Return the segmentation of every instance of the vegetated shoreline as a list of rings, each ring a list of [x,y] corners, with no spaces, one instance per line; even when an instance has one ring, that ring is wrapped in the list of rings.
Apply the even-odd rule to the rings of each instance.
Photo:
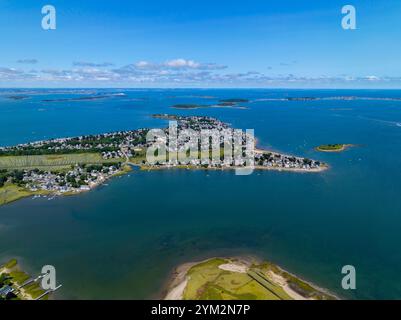
[[[315,148],[316,151],[330,153],[337,153],[345,151],[350,148],[357,146],[353,144],[335,144],[333,145],[322,145]]]
[[[244,270],[255,264],[261,264],[264,262],[260,258],[253,256],[237,256],[233,257],[214,257],[194,262],[188,262],[178,265],[170,274],[168,278],[167,284],[160,297],[165,300],[184,300],[184,292],[190,279],[188,273],[192,268],[215,259],[222,259],[227,261],[227,263],[218,267],[224,270],[237,273],[247,272]],[[325,289],[320,287],[309,281],[307,281],[289,272],[277,265],[270,264],[280,272],[269,271],[270,275],[274,280],[276,285],[279,284],[292,300],[316,300],[316,299],[302,295],[294,290],[288,285],[288,281],[281,274],[286,274],[309,286],[326,297],[333,300],[340,300],[341,298]]]
[[[25,270],[18,259],[12,258],[5,263],[0,265],[0,278],[5,276],[3,283],[0,283],[0,287],[5,286],[10,286],[13,290],[13,296],[5,300],[34,300],[45,293],[45,290],[42,289],[37,281],[33,282],[30,285],[25,283],[30,279],[34,279]],[[42,298],[46,300],[50,297],[47,295]],[[23,287],[18,287],[23,285]]]

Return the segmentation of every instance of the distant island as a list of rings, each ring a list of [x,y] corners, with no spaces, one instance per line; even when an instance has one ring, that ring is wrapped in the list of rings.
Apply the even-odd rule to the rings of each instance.
[[[178,160],[170,161],[163,163],[149,164],[146,158],[147,148],[151,145],[145,140],[149,129],[133,130],[75,137],[54,139],[34,142],[7,147],[0,147],[0,205],[6,204],[22,198],[31,196],[40,197],[45,196],[72,195],[88,191],[104,183],[110,178],[130,172],[132,166],[137,166],[144,170],[152,170],[173,168],[184,169],[210,169],[215,170],[243,168],[247,161],[243,158],[235,158],[235,164],[222,161],[213,162],[209,151],[210,163],[201,163],[195,159],[188,163],[183,163]],[[271,170],[301,172],[320,172],[328,168],[325,163],[307,158],[292,156],[264,150],[256,149],[254,161],[256,170]],[[221,135],[224,130],[233,130],[229,125],[214,118],[202,116],[180,116],[164,114],[152,116],[157,118],[177,121],[179,130],[191,129],[195,131],[215,129],[219,136],[215,138],[221,139]],[[184,152],[184,145],[178,145],[176,152]],[[168,127],[163,131],[168,135]],[[224,144],[222,140],[220,147],[223,148]],[[197,155],[200,159],[201,152]]]
[[[286,100],[291,101],[312,101],[320,99],[316,97],[289,97],[287,98],[286,99]]]
[[[67,102],[72,101],[70,102],[77,101],[89,101],[93,100],[106,99],[116,97],[123,97],[126,95],[123,93],[113,93],[109,94],[98,94],[90,96],[85,96],[69,98],[65,98],[47,99],[43,99],[42,102]]]
[[[178,104],[171,106],[171,108],[178,109],[194,109],[207,108],[211,107],[209,105],[205,105],[191,104]]]
[[[236,103],[234,104],[241,103],[246,103],[250,101],[248,99],[238,98],[232,98],[230,99],[223,99],[219,101],[222,103]]]
[[[24,100],[29,98],[28,96],[22,95],[11,95],[7,97],[8,99],[15,100]]]
[[[47,292],[40,287],[39,282],[40,278],[33,278],[28,274],[21,270],[16,259],[13,259],[0,266],[0,300],[36,300],[41,299],[45,300],[49,298],[50,291]]]
[[[317,151],[324,152],[340,152],[344,151],[349,148],[355,146],[351,144],[327,144],[325,145],[321,145],[315,148]]]
[[[248,109],[248,107],[242,106],[237,106],[236,104],[227,102],[225,103],[221,103],[213,105],[207,105],[187,104],[179,104],[171,106],[171,108],[176,109],[192,109],[211,108],[223,108],[240,109],[244,109],[242,110]]]
[[[178,104],[171,106],[171,108],[178,109],[191,109],[210,108],[224,108],[243,109],[247,109],[249,108],[244,106],[240,106],[237,104],[249,102],[249,100],[245,99],[224,99],[219,101],[217,104],[203,105],[205,104]]]
[[[359,100],[364,101],[400,101],[401,99],[401,98],[397,97],[374,97],[352,96],[338,96],[320,97],[306,96],[304,97],[295,97],[273,98],[265,98],[255,100],[257,101],[290,101],[294,102],[305,101],[334,101],[338,100],[343,101],[355,101]]]
[[[334,300],[338,298],[311,284],[287,272],[275,265],[269,262],[261,262],[251,258],[214,258],[196,263],[187,263],[180,266],[174,272],[168,288],[168,292],[165,296],[165,300]]]

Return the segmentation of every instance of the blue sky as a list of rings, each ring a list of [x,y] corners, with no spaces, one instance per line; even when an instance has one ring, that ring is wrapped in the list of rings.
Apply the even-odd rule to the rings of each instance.
[[[249,0],[245,1],[209,0],[132,1],[60,0],[35,1],[0,0],[0,87],[230,87],[363,88],[401,88],[401,40],[401,2],[397,0],[376,1],[370,0],[343,0]],[[47,4],[54,5],[57,13],[57,30],[43,30],[41,26],[41,7]],[[355,5],[357,15],[357,30],[343,30],[341,26],[341,8],[347,4]]]

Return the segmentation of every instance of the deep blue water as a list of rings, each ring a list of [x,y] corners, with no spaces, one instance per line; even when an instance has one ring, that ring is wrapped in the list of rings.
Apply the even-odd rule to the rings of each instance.
[[[213,115],[242,129],[254,129],[260,146],[324,161],[330,164],[330,170],[319,174],[304,174],[273,172],[256,172],[250,176],[236,176],[231,172],[182,171],[138,172],[110,181],[108,185],[83,195],[53,199],[26,199],[0,208],[0,262],[14,256],[19,257],[29,271],[37,274],[43,264],[54,264],[63,287],[59,294],[63,298],[152,298],[158,295],[173,267],[183,262],[219,255],[253,254],[275,262],[294,273],[347,298],[401,298],[401,235],[399,231],[401,226],[401,101],[358,100],[274,101],[264,99],[311,96],[322,97],[340,96],[401,97],[401,91],[367,90],[96,90],[85,92],[34,90],[18,92],[27,96],[25,100],[12,100],[8,96],[16,94],[10,90],[0,90],[0,145],[9,145],[43,139],[139,128],[165,126],[166,122],[149,117],[154,113]],[[177,103],[211,104],[222,98],[248,98],[247,109],[213,109],[177,110],[168,108]],[[341,267],[348,264],[355,265],[357,272],[357,291],[341,290]],[[329,154],[314,152],[314,146],[328,143],[350,143],[359,145],[343,153]],[[80,97],[90,94],[106,94],[105,99],[47,102],[42,100]],[[123,97],[110,93],[126,93]]]

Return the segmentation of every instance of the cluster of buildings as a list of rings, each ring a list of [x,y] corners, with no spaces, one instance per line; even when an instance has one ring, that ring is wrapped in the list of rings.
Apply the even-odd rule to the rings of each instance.
[[[178,125],[179,130],[191,129],[195,131],[208,130],[216,130],[220,131],[229,128],[229,125],[217,119],[211,117],[203,116],[174,116],[172,119],[170,115],[170,120],[176,120]]]
[[[275,153],[255,153],[255,166],[278,168],[290,169],[313,170],[318,170],[323,168],[325,166],[321,162],[305,158],[291,156]]]
[[[133,151],[128,147],[124,149],[126,150],[125,151],[121,150],[121,149],[117,151],[103,151],[101,154],[103,159],[108,160],[106,159],[111,159],[128,158],[126,157],[130,158],[134,156]]]
[[[191,116],[186,117],[182,116],[165,115],[156,115],[156,117],[163,119],[177,121],[178,140],[172,145],[171,140],[168,135],[170,131],[166,129],[164,137],[158,137],[158,142],[165,143],[169,154],[168,161],[160,161],[151,164],[158,166],[172,167],[180,165],[201,166],[207,168],[220,168],[250,166],[253,165],[260,168],[285,169],[292,169],[309,171],[318,170],[325,168],[323,163],[305,158],[297,157],[276,153],[266,152],[259,150],[255,152],[255,140],[254,136],[246,132],[232,129],[229,125],[214,118],[209,117]],[[180,137],[180,132],[187,129],[191,129],[195,135],[192,139],[184,135],[184,138]],[[192,150],[192,157],[189,156],[188,150]]]
[[[14,297],[13,293],[14,289],[11,286],[7,285],[1,288],[0,289],[0,299],[5,300],[11,298],[13,295]]]
[[[24,171],[23,182],[28,190],[33,191],[47,191],[60,194],[65,193],[75,193],[84,191],[88,191],[95,186],[99,185],[112,176],[120,172],[121,168],[120,165],[93,165],[83,166],[77,165],[72,170],[65,172],[47,172],[36,170],[28,170]]]
[[[165,146],[166,154],[159,155],[156,159],[148,160],[148,165],[153,165],[169,167],[173,167],[179,165],[185,165],[209,167],[227,167],[248,162],[244,153],[246,144],[251,145],[253,150],[255,143],[253,135],[249,135],[241,130],[235,130],[230,128],[228,124],[214,118],[202,116],[175,116],[164,114],[155,117],[173,121],[170,126],[161,133],[155,134],[154,140],[149,143],[149,146]]]
[[[49,154],[76,153],[81,152],[98,152],[104,154],[104,159],[119,158],[125,157],[121,150],[121,146],[127,146],[129,151],[131,146],[136,148],[141,147],[146,147],[146,135],[148,131],[147,129],[137,129],[139,130],[126,131],[122,131],[110,133],[94,135],[83,136],[68,138],[53,139],[27,143],[9,147],[0,147],[0,155],[26,155]]]

